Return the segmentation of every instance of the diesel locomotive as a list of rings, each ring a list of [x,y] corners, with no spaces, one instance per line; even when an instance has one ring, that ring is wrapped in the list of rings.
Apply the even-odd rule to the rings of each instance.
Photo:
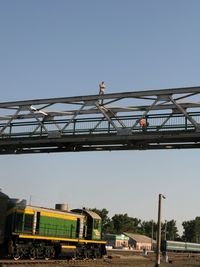
[[[29,258],[33,260],[37,258],[42,258],[49,259],[63,257],[84,259],[85,258],[99,258],[106,254],[106,250],[105,248],[106,242],[102,240],[101,227],[101,219],[99,215],[92,211],[85,208],[68,211],[64,208],[64,205],[57,205],[55,209],[46,208],[27,205],[25,201],[17,201],[19,200],[9,198],[6,194],[0,192],[0,255],[13,258],[16,260],[24,258]]]

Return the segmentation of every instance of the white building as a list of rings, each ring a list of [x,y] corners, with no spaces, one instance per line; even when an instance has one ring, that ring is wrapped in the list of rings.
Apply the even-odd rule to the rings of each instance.
[[[129,237],[129,247],[130,247],[137,250],[152,250],[153,248],[153,242],[156,242],[154,241],[150,238],[146,236],[138,234],[130,233],[124,233],[125,236]]]

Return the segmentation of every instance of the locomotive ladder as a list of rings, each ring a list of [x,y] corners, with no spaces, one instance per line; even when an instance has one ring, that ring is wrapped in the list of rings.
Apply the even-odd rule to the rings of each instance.
[[[15,154],[57,152],[100,151],[125,150],[163,149],[200,148],[200,87],[189,87],[183,88],[127,92],[98,95],[83,96],[30,100],[0,103],[0,154]],[[145,120],[145,127],[141,127],[140,122],[141,118]]]

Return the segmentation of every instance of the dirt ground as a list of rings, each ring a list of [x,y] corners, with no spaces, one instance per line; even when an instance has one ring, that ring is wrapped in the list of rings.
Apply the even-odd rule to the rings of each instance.
[[[121,253],[108,253],[108,255],[105,259],[99,260],[94,260],[78,262],[79,261],[71,261],[67,264],[63,262],[58,262],[54,264],[47,262],[44,264],[38,264],[34,263],[24,264],[18,262],[15,266],[17,265],[20,267],[57,267],[81,267],[86,266],[91,267],[155,267],[155,254],[150,254],[146,256],[140,255],[135,255],[132,253],[127,254]],[[161,259],[160,267],[195,267],[200,266],[200,256],[196,255],[184,255],[182,256],[179,255],[175,256],[169,256],[169,262],[167,263]],[[13,265],[5,264],[1,265],[0,263],[0,267],[13,267]]]
[[[123,258],[116,258],[118,257],[112,258],[108,258],[101,261],[96,261],[81,263],[75,261],[67,264],[62,263],[54,264],[47,264],[49,263],[43,264],[17,264],[17,266],[22,267],[53,267],[57,266],[62,267],[81,267],[86,266],[91,267],[154,267],[155,263],[154,259],[148,257],[132,256],[131,257]],[[200,266],[200,262],[199,260],[189,259],[185,261],[179,259],[172,262],[167,263],[161,262],[160,267],[195,267]],[[13,267],[13,265],[8,265],[3,264],[5,265],[0,265],[0,267]]]
[[[105,259],[101,262],[95,262],[95,261],[84,266],[92,267],[90,266],[97,267],[154,267],[155,265],[155,259],[151,257],[135,256],[132,256],[128,257],[122,257],[118,258],[116,257]],[[198,259],[188,258],[187,260],[183,259],[178,259],[170,260],[170,262],[166,263],[162,261],[161,260],[160,267],[200,267],[200,260]],[[72,266],[71,264],[70,267],[80,267],[83,265],[76,265],[75,262]],[[66,266],[61,266],[64,267]]]

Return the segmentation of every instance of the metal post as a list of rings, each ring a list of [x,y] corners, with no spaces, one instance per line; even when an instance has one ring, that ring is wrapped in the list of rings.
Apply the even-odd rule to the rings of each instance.
[[[155,267],[159,267],[160,265],[160,254],[161,238],[161,216],[162,202],[162,198],[166,199],[165,198],[162,194],[159,194],[158,212],[158,216],[157,231],[157,241],[156,256],[156,262]]]
[[[30,194],[29,201],[29,205],[31,205],[32,196]]]
[[[153,223],[154,223],[152,219],[152,227],[151,240],[151,249],[153,252],[153,242],[154,232],[154,228]]]

